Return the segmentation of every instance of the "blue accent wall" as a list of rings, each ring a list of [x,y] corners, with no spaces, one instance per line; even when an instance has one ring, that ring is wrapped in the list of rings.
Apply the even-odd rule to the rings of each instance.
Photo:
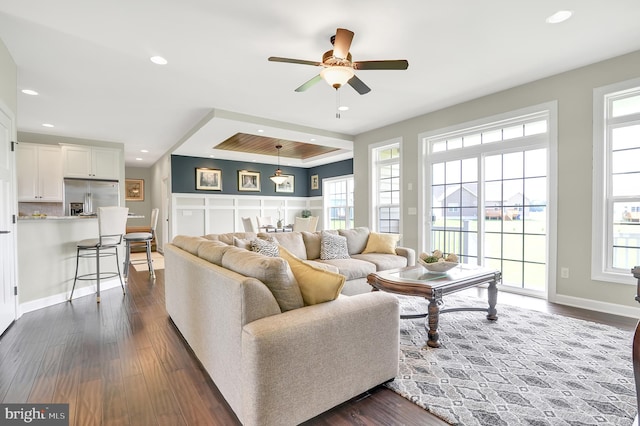
[[[225,160],[209,158],[171,155],[172,193],[208,193],[274,196],[313,197],[322,195],[322,179],[326,178],[353,174],[353,158],[334,163],[307,169],[298,167],[279,166],[284,174],[294,176],[294,193],[275,193],[275,185],[269,178],[274,172],[277,166],[270,164]],[[218,169],[222,171],[222,191],[196,190],[196,168],[205,168]],[[261,192],[238,191],[238,173],[241,169],[260,173]],[[311,191],[311,176],[317,174],[319,178],[319,189]]]

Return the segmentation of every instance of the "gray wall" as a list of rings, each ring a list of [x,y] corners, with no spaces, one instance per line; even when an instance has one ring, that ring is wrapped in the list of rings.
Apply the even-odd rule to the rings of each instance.
[[[370,145],[395,138],[402,137],[403,232],[403,244],[421,250],[418,246],[419,216],[407,214],[407,207],[418,207],[419,134],[542,103],[557,100],[558,104],[558,182],[557,265],[570,268],[570,279],[561,279],[556,271],[556,295],[550,295],[550,299],[580,306],[615,309],[605,303],[635,306],[634,296],[636,291],[635,286],[596,281],[590,279],[591,242],[592,146],[593,88],[640,77],[640,51],[632,53],[523,85],[358,135],[355,140],[354,170],[369,170],[368,149]],[[370,226],[370,195],[367,173],[355,172],[355,221],[358,226]],[[412,184],[413,191],[407,190],[407,184]]]
[[[150,222],[152,206],[151,187],[150,188],[152,172],[150,168],[125,167],[125,179],[144,179],[144,201],[125,201],[125,206],[129,208],[129,212],[145,216],[145,219],[129,219],[127,222],[127,226],[149,226]]]

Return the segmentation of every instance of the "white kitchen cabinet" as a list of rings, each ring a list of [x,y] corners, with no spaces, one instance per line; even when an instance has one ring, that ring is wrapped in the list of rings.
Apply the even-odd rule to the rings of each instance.
[[[64,177],[91,179],[100,179],[119,180],[120,164],[120,151],[116,149],[98,147],[67,145],[62,146]]]
[[[62,149],[56,145],[44,145],[24,143],[19,143],[16,150],[18,198],[18,202],[63,202]]]

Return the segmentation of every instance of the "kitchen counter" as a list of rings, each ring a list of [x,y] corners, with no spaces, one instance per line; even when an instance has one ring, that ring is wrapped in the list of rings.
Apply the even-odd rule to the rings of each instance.
[[[98,237],[98,225],[97,216],[20,216],[17,226],[18,272],[18,298],[21,311],[23,313],[66,301],[72,288],[76,262],[76,245],[79,240]],[[93,295],[95,291],[95,281],[78,282],[74,296]],[[81,259],[79,273],[83,274],[95,271],[95,259]],[[120,283],[118,277],[101,281],[101,289],[106,290],[112,287],[119,287]],[[104,270],[115,271],[116,265],[114,259],[105,259],[101,264]],[[118,266],[122,267],[124,259],[124,244],[119,250]],[[128,218],[145,218],[141,215],[132,215]]]
[[[97,216],[82,215],[84,216],[18,216],[18,221],[32,221],[55,220],[77,220],[96,219]],[[129,215],[127,219],[144,219],[144,215],[137,215]]]

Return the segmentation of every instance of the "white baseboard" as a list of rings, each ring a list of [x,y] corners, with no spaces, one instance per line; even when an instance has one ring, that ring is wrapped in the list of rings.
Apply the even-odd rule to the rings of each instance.
[[[27,302],[19,305],[20,316],[25,313],[48,307],[60,303],[67,302],[70,294],[71,291]],[[96,290],[96,284],[78,288],[74,292],[74,300],[77,298],[87,296],[95,296]],[[120,287],[120,282],[118,278],[112,278],[114,279],[102,280],[101,283],[101,292],[116,287]]]
[[[633,318],[640,319],[640,304],[638,307],[634,307],[587,299],[570,296],[555,294],[554,303],[605,313]]]

